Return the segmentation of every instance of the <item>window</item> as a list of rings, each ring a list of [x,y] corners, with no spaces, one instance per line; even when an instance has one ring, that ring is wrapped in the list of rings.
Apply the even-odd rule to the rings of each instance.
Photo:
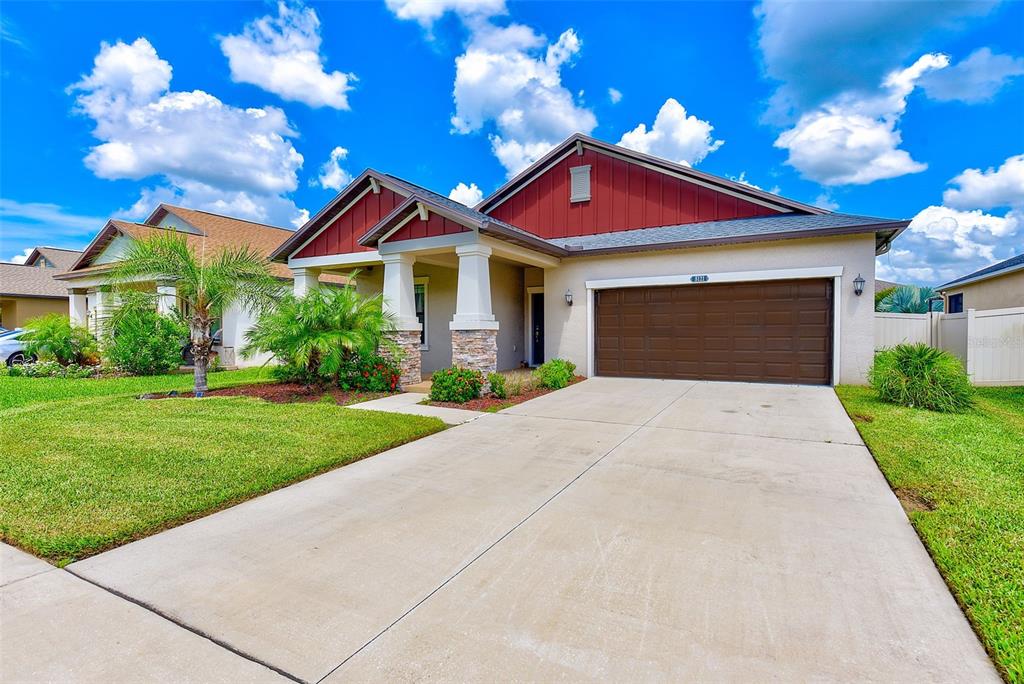
[[[592,198],[591,197],[590,165],[572,167],[569,169],[571,177],[570,190],[570,203],[588,201]]]
[[[414,279],[414,300],[416,316],[421,326],[420,336],[421,348],[425,350],[429,349],[427,331],[427,290],[428,278],[423,277]]]
[[[947,300],[948,302],[948,309],[947,313],[963,313],[963,293],[958,293],[953,295],[949,295]]]

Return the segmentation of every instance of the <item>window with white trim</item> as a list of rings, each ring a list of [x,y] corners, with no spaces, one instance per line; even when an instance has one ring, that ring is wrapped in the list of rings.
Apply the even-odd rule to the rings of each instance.
[[[429,349],[427,330],[427,289],[429,278],[425,277],[421,277],[414,280],[414,302],[416,315],[421,327],[420,335],[421,349],[425,350]]]

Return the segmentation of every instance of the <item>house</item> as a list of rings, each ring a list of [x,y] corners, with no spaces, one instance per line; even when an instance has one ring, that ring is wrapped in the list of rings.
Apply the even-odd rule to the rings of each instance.
[[[326,273],[346,273],[358,267],[357,287],[366,292],[382,292],[400,331],[395,335],[404,351],[403,383],[451,364],[488,370],[534,365],[555,357],[572,360],[585,375],[811,383],[862,382],[873,355],[873,297],[859,294],[874,291],[874,263],[909,222],[835,213],[576,133],[472,209],[400,178],[370,169],[361,174],[274,252],[272,258],[292,269],[296,294],[303,294]]]
[[[880,292],[901,286],[900,284],[895,282],[877,279],[875,281],[875,286],[874,290],[876,294]]]
[[[943,284],[937,288],[945,300],[945,312],[950,313],[959,313],[972,309],[980,310],[1019,307],[1024,307],[1024,253]]]
[[[11,328],[21,327],[28,319],[51,313],[66,314],[68,310],[66,286],[54,278],[56,274],[68,270],[82,253],[78,251],[49,247],[37,247],[32,250],[23,264],[0,263],[0,326]]]
[[[223,247],[237,248],[245,245],[267,256],[293,231],[232,217],[161,203],[144,222],[139,223],[110,219],[66,272],[56,277],[64,284],[64,306],[75,323],[88,326],[94,333],[98,333],[115,300],[109,286],[110,272],[132,240],[145,238],[161,231],[172,230],[182,234],[195,253],[217,254]],[[232,305],[214,328],[216,344],[214,348],[224,366],[261,365],[268,357],[264,355],[245,359],[238,353],[245,343],[244,335],[252,327],[253,315],[240,306]],[[150,280],[139,285],[157,294],[158,309],[166,313],[179,306],[174,281]],[[288,268],[279,264],[270,264],[273,274],[290,283],[291,276]]]

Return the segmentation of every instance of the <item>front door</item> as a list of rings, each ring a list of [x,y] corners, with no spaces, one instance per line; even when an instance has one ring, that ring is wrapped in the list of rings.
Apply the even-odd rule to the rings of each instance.
[[[530,365],[541,365],[544,361],[544,293],[530,293],[531,313],[531,331],[532,339]]]

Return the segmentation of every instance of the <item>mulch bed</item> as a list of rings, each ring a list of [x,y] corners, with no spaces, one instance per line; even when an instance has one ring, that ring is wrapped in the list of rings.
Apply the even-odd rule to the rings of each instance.
[[[314,402],[322,400],[325,395],[331,396],[338,405],[347,405],[388,396],[386,392],[374,392],[346,391],[336,387],[325,387],[295,383],[261,383],[208,390],[204,396],[208,397],[241,396],[251,397],[274,403]],[[193,392],[171,392],[141,395],[141,399],[189,398],[194,397]]]
[[[427,405],[450,408],[486,412],[495,412],[519,404],[555,391],[547,388],[536,388],[515,396],[511,396],[504,399],[488,396],[478,398],[465,403],[427,401],[421,402]],[[583,376],[577,376],[569,383],[572,385],[585,379]]]

